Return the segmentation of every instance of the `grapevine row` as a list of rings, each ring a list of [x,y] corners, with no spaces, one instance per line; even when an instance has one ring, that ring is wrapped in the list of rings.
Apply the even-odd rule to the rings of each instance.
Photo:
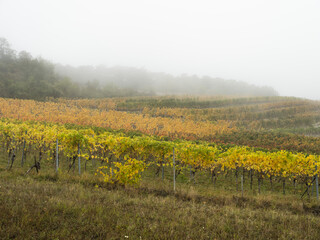
[[[71,123],[86,126],[92,126],[129,131],[139,131],[146,134],[162,136],[168,136],[171,138],[182,138],[192,140],[204,137],[209,137],[217,134],[228,133],[238,130],[228,121],[219,121],[215,123],[204,121],[197,122],[190,120],[165,118],[159,117],[152,117],[141,114],[129,113],[111,110],[82,108],[71,104],[67,104],[50,102],[39,102],[31,100],[4,99],[0,97],[0,117],[23,120],[22,121],[48,121],[62,124]]]
[[[54,161],[55,157],[56,141],[59,141],[59,152],[74,160],[79,156],[87,161],[95,159],[102,161],[104,165],[99,168],[99,172],[104,175],[107,181],[118,181],[124,183],[137,183],[141,173],[150,165],[164,166],[162,165],[172,166],[172,150],[175,149],[177,170],[191,167],[194,171],[208,171],[217,173],[223,173],[227,171],[240,168],[258,173],[262,177],[269,177],[274,176],[282,178],[288,178],[305,182],[315,175],[319,173],[319,155],[308,155],[301,153],[292,153],[287,151],[265,152],[246,147],[232,147],[228,149],[223,149],[218,146],[205,143],[196,143],[188,141],[181,141],[175,142],[163,140],[147,136],[141,136],[129,137],[123,134],[118,134],[107,132],[103,132],[99,134],[88,128],[78,130],[74,129],[68,129],[62,125],[24,122],[17,122],[3,119],[0,123],[0,140],[10,157],[19,148],[25,147],[24,152],[27,152],[27,146],[32,146],[39,154],[38,161]],[[77,152],[81,149],[80,156]],[[315,170],[316,165],[318,170]]]

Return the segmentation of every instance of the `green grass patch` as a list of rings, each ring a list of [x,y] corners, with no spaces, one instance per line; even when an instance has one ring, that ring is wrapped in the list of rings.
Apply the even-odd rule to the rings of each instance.
[[[224,188],[231,182],[219,180],[221,186],[217,187],[200,182],[200,175],[195,184],[189,181],[186,176],[178,182],[176,193],[172,188],[172,182],[168,179],[162,180],[158,177],[153,177],[153,171],[148,171],[139,187],[128,187],[106,184],[99,178],[91,174],[86,173],[82,175],[62,173],[57,174],[47,171],[43,171],[25,176],[23,169],[16,169],[9,171],[0,168],[0,239],[7,239],[319,239],[320,233],[319,204],[312,198],[301,201],[297,195],[289,194],[283,196],[278,193],[271,193],[265,190],[260,194],[247,192],[242,199],[240,192]]]

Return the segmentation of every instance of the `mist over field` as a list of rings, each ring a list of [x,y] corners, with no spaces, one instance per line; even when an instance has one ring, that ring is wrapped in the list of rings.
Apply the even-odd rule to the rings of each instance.
[[[71,0],[67,1],[32,0],[28,1],[16,0],[0,0],[0,37],[5,38],[10,44],[12,50],[29,52],[33,59],[40,57],[53,63],[55,74],[59,74],[64,80],[53,95],[64,96],[61,92],[66,85],[74,87],[73,81],[79,83],[71,92],[85,92],[80,96],[89,96],[96,87],[106,92],[94,94],[92,96],[114,96],[165,94],[250,95],[271,95],[294,96],[313,99],[320,99],[318,92],[320,81],[320,31],[318,27],[320,2],[315,0],[305,1],[258,1],[250,0],[238,1],[234,0],[220,1],[146,1],[142,0],[102,1]]]
[[[173,0],[108,0],[0,0],[0,239],[262,239],[320,239],[320,67],[320,0]]]

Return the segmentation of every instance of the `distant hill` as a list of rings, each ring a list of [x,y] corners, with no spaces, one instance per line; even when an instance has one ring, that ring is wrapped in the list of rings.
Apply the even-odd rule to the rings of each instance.
[[[174,76],[169,74],[152,72],[142,69],[127,67],[110,67],[100,66],[96,67],[90,66],[83,66],[79,67],[65,66],[58,64],[54,66],[56,73],[66,76],[72,79],[72,80],[83,84],[89,81],[93,81],[102,86],[114,86],[118,88],[128,88],[141,93],[164,95],[189,94],[198,95],[229,95],[262,96],[277,96],[278,94],[272,87],[259,87],[243,82],[232,80],[227,80],[219,78],[214,78],[207,76],[202,77],[186,75]]]
[[[17,53],[15,50],[11,49],[9,42],[4,38],[0,38],[0,97],[43,100],[49,97],[58,98],[58,97],[71,98],[96,98],[122,96],[132,96],[145,95],[144,93],[140,93],[131,89],[123,87],[118,89],[116,86],[101,86],[95,81],[88,81],[84,83],[74,81],[67,77],[56,73],[54,69],[54,64],[42,58],[35,58],[29,53],[24,51]]]
[[[112,97],[135,96],[170,95],[227,95],[250,96],[274,96],[279,94],[275,90],[269,87],[259,87],[242,82],[227,80],[216,78],[182,75],[177,77],[163,73],[154,73],[141,69],[126,67],[112,67],[110,68],[102,66],[97,67],[87,66],[79,67],[65,66],[58,64],[54,64],[42,58],[35,58],[27,52],[23,51],[18,53],[10,47],[9,43],[5,38],[0,38],[0,97],[43,100],[49,97],[58,98],[58,97],[71,98],[97,98]]]

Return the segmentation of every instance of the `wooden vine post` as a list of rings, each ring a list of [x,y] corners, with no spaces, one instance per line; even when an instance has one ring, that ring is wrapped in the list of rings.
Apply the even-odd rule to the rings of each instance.
[[[243,187],[244,181],[244,177],[245,176],[241,175],[241,196],[243,199],[244,191]]]
[[[162,176],[162,180],[164,180],[164,164],[163,166],[164,160],[164,155],[163,157],[163,161],[161,162]]]
[[[24,163],[25,149],[26,141],[24,137],[23,143],[22,156],[21,163],[21,167],[23,167]],[[27,134],[27,131],[25,131],[25,134]]]
[[[59,158],[58,154],[59,150],[59,143],[57,138],[56,141],[56,173],[58,173],[59,163]]]
[[[250,169],[250,188],[252,191],[253,183],[253,171],[254,170]]]
[[[173,183],[174,193],[176,188],[176,184],[175,169],[175,150],[173,147]]]
[[[316,195],[318,201],[319,199],[319,186],[318,177],[317,168],[317,164],[315,167],[316,173],[315,177],[316,187]]]
[[[79,176],[81,173],[81,164],[80,149],[80,143],[78,143],[78,164]]]

